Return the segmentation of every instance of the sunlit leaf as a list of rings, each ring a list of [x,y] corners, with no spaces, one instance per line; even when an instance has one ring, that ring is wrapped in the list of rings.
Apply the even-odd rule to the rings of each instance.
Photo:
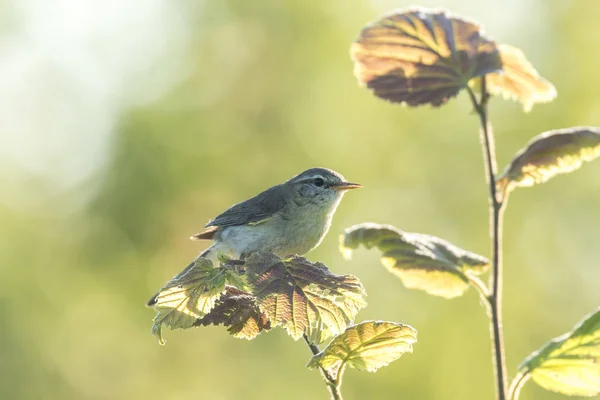
[[[417,331],[410,326],[392,322],[374,321],[366,321],[350,327],[343,333],[335,337],[325,348],[322,352],[314,356],[307,365],[310,369],[319,367],[338,370],[343,364],[362,371],[373,372],[399,358],[405,353],[413,351],[413,345],[417,340]]]
[[[489,92],[494,95],[500,95],[507,99],[514,100],[522,103],[525,111],[529,112],[535,103],[543,103],[552,101],[557,95],[555,87],[546,79],[542,78],[525,56],[521,50],[510,45],[500,44],[498,46],[503,67],[501,72],[493,73],[486,75],[486,87]],[[468,83],[473,86],[479,86],[481,78],[477,78]]]
[[[527,146],[518,152],[516,156],[506,168],[498,180],[500,191],[511,190],[515,187],[525,187],[544,182],[556,175],[570,172],[579,168],[584,161],[591,161],[600,155],[600,129],[593,127],[575,127],[567,129],[562,129],[545,132],[532,139]]]
[[[519,368],[522,373],[530,374],[534,381],[546,389],[568,395],[585,396],[592,396],[600,393],[600,307],[576,325],[572,331],[551,341],[539,350],[528,357]]]
[[[323,340],[343,332],[354,319],[359,310],[366,306],[365,298],[366,294],[360,281],[354,275],[336,275],[331,273],[324,264],[311,262],[304,258],[296,256],[286,259],[282,259],[270,253],[256,253],[247,259],[246,266],[248,283],[262,312],[266,314],[273,326],[282,326],[296,340],[309,331],[319,330],[320,334],[310,333],[314,337],[319,337]]]
[[[347,228],[341,238],[340,248],[343,254],[348,258],[353,250],[362,245],[368,248],[376,247],[383,252],[381,261],[388,270],[399,277],[407,288],[421,289],[433,295],[450,298],[462,295],[469,287],[468,273],[479,274],[485,271],[489,266],[489,260],[479,255],[461,249],[440,238],[422,234],[404,232],[392,226],[366,223]]]
[[[206,315],[194,323],[194,326],[221,325],[228,327],[228,331],[236,338],[252,339],[264,330],[269,330],[271,326],[270,322],[265,314],[261,312],[256,302],[255,297],[244,291],[228,285],[225,291],[217,301],[213,309]]]
[[[419,9],[397,10],[366,26],[361,32],[351,47],[351,56],[355,64],[355,75],[360,83],[371,89],[376,96],[395,103],[402,103],[412,106],[427,104],[439,106],[458,93],[473,78],[501,69],[501,60],[495,43],[485,37],[479,25],[449,14],[442,10]]]
[[[165,344],[162,335],[162,326],[172,329],[186,329],[192,327],[196,321],[206,315],[214,306],[216,301],[225,290],[225,285],[228,271],[224,267],[215,268],[210,260],[202,258],[198,258],[185,274],[178,276],[166,284],[158,293],[154,307],[158,312],[153,321],[152,333],[159,337],[160,344]]]

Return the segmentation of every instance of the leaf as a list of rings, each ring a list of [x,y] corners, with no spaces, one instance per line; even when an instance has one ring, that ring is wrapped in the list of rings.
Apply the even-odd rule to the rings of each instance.
[[[557,95],[555,87],[548,81],[540,76],[533,66],[526,58],[521,50],[510,45],[500,44],[498,48],[500,52],[500,56],[503,67],[501,72],[491,73],[486,76],[486,87],[489,92],[494,95],[500,95],[506,99],[522,102],[525,112],[529,112],[535,103],[543,103],[552,101]],[[481,79],[477,78],[469,83],[472,86],[476,87],[480,85]]]
[[[231,286],[227,285],[226,290],[216,302],[215,307],[206,315],[194,323],[194,326],[221,325],[228,327],[228,331],[236,338],[252,339],[264,330],[269,330],[271,326],[270,322],[265,314],[261,312],[257,304],[254,296],[244,291]]]
[[[522,373],[530,374],[534,381],[546,389],[568,395],[579,396],[593,396],[600,393],[600,307],[588,315],[574,327],[572,331],[554,339],[539,350],[528,357],[519,368]]]
[[[524,187],[545,182],[556,175],[570,172],[579,168],[584,161],[591,161],[600,155],[600,129],[593,127],[573,127],[573,128],[554,130],[545,132],[533,138],[526,147],[520,150],[498,179],[498,187],[500,191],[510,191],[517,187]]]
[[[325,369],[333,368],[339,370],[345,365],[364,371],[373,372],[399,358],[405,353],[413,351],[413,345],[417,340],[417,331],[410,326],[392,322],[372,321],[366,321],[350,327],[343,333],[335,337],[322,352],[312,357],[307,366],[309,368],[321,367]]]
[[[351,56],[355,64],[354,73],[360,84],[365,85],[374,92],[376,96],[394,103],[401,103],[413,106],[428,104],[440,106],[459,93],[472,78],[500,70],[502,65],[496,43],[483,36],[483,32],[479,25],[451,15],[442,10],[430,10],[422,8],[405,10],[397,10],[366,26],[361,32],[351,47]]]
[[[360,281],[354,275],[336,275],[331,273],[324,264],[311,262],[304,258],[296,256],[290,258],[282,259],[270,253],[255,253],[246,260],[247,280],[261,311],[265,313],[274,327],[281,326],[296,340],[306,333],[324,340],[344,331],[353,320],[360,309],[366,306],[365,298],[366,294]],[[314,334],[316,329],[320,334]]]
[[[407,233],[389,225],[382,225],[371,223],[366,223],[347,228],[341,238],[340,248],[345,257],[349,258],[353,249],[358,248],[361,244],[367,248],[376,247],[383,252],[381,259],[384,266],[391,272],[400,278],[406,287],[424,290],[430,294],[447,298],[451,298],[462,295],[469,287],[469,280],[467,274],[480,274],[486,271],[489,266],[489,260],[479,255],[461,249],[442,239],[432,236],[416,233]]]
[[[178,276],[166,284],[158,293],[154,307],[158,312],[153,321],[152,333],[158,337],[161,344],[166,343],[162,337],[162,326],[172,329],[187,329],[192,327],[197,320],[207,314],[214,306],[216,301],[225,290],[225,284],[228,273],[224,267],[215,268],[210,260],[199,257],[184,275]]]

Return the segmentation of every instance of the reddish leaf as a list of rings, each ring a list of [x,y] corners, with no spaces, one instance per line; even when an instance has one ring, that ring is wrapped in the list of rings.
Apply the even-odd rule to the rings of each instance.
[[[373,90],[376,96],[395,103],[402,103],[412,106],[427,104],[439,106],[458,93],[473,78],[501,69],[500,57],[495,43],[483,36],[482,30],[479,25],[450,15],[444,11],[420,9],[400,10],[391,13],[365,27],[351,47],[351,56],[355,63],[355,74],[359,82]]]
[[[343,332],[352,321],[360,309],[366,306],[364,298],[366,294],[358,278],[352,275],[336,275],[331,273],[323,263],[312,263],[305,258],[296,256],[286,259],[282,259],[270,253],[254,253],[246,262],[248,284],[251,288],[261,310],[267,315],[273,326],[282,326],[295,340],[307,334],[321,342],[327,338]],[[318,334],[313,331],[320,330]]]
[[[228,331],[236,338],[252,339],[264,330],[269,330],[271,326],[270,322],[265,314],[261,312],[256,302],[256,298],[250,294],[244,291],[231,286],[227,285],[226,290],[217,301],[214,308],[206,315],[194,323],[194,326],[221,325],[228,327]]]

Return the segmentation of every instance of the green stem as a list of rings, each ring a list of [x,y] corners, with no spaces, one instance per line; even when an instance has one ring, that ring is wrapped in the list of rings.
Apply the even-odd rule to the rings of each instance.
[[[497,400],[506,400],[507,389],[502,318],[502,224],[504,205],[501,194],[497,192],[496,178],[497,164],[496,166],[494,137],[491,125],[488,120],[487,104],[490,96],[486,88],[486,80],[484,75],[481,79],[481,97],[479,102],[471,89],[466,87],[476,112],[479,116],[481,127],[481,140],[482,144],[486,177],[489,188],[490,217],[492,248],[492,268],[490,280],[489,305],[490,331],[492,337],[497,396]]]
[[[320,366],[321,373],[326,384],[330,392],[331,400],[343,400],[340,389],[341,389],[342,376],[343,372],[343,364],[334,376],[326,369]],[[310,342],[310,341],[306,335],[303,335],[304,339],[311,351],[313,355],[317,355],[321,352],[318,346]]]
[[[467,279],[471,285],[477,290],[480,296],[486,307],[490,307],[490,302],[489,291],[485,285],[478,277],[467,272],[464,274]]]
[[[508,400],[518,400],[519,396],[520,396],[520,392],[525,383],[529,380],[531,376],[530,377],[529,371],[524,372],[519,372],[516,377],[512,381],[508,390]]]
[[[340,399],[341,399],[341,391],[342,379],[344,372],[345,366],[345,362],[341,363],[337,371],[336,372],[336,386],[335,390],[336,390]]]

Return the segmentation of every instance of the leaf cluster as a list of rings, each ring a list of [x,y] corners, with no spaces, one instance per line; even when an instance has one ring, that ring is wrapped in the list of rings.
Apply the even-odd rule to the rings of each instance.
[[[366,306],[366,293],[359,279],[352,275],[335,275],[322,263],[313,263],[303,257],[293,256],[282,258],[270,253],[254,253],[244,261],[234,260],[223,260],[217,267],[210,260],[200,257],[182,273],[166,284],[158,293],[154,306],[157,312],[152,330],[163,345],[162,328],[179,329],[212,325],[223,325],[236,338],[252,339],[262,332],[280,326],[295,340],[303,337],[313,345],[332,339],[329,345],[309,362],[309,367],[319,367],[325,370],[336,367],[333,376],[340,376],[345,365],[363,370],[374,371],[412,350],[412,345],[416,340],[416,331],[410,326],[390,322],[368,321],[353,325],[357,312]]]
[[[243,270],[231,267],[232,261],[226,260],[215,267],[211,260],[199,257],[185,273],[166,284],[159,292],[154,306],[158,312],[154,320],[153,332],[160,336],[162,325],[172,329],[187,329],[194,326],[223,325],[236,337],[251,339],[263,331],[280,325],[296,340],[310,332],[324,338],[328,338],[341,333],[352,323],[358,311],[366,306],[366,294],[360,281],[354,275],[338,275],[331,273],[323,263],[312,263],[305,258],[294,256],[284,259],[270,253],[255,253],[243,262]]]

